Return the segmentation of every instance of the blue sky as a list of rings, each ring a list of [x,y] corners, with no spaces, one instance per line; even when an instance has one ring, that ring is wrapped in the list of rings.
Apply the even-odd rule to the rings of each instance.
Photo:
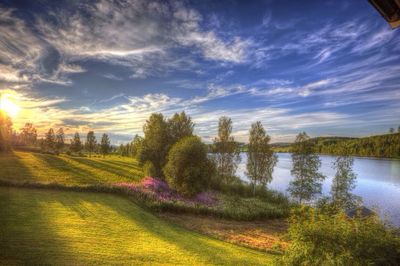
[[[16,129],[28,120],[33,122],[42,133],[50,127],[65,127],[68,134],[93,130],[98,133],[109,132],[114,143],[130,141],[135,133],[141,134],[144,121],[152,112],[161,112],[167,116],[182,110],[191,115],[196,125],[196,132],[207,142],[215,136],[218,118],[224,114],[232,118],[235,137],[241,141],[247,141],[250,124],[260,119],[274,142],[291,141],[298,132],[305,131],[312,136],[332,135],[361,136],[387,132],[390,127],[397,127],[400,123],[400,29],[392,30],[366,0],[340,1],[143,1],[4,1],[0,1],[0,90],[13,96],[21,107],[21,112],[13,119]]]

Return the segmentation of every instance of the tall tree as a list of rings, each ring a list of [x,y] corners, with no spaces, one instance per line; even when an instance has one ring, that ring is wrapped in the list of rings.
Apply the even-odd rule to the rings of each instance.
[[[95,151],[97,143],[96,138],[93,131],[89,131],[86,138],[85,147],[86,151],[89,153],[89,157],[91,157],[91,153]]]
[[[51,127],[47,133],[46,132],[45,139],[45,147],[46,151],[54,152],[56,147],[56,139],[54,131]]]
[[[140,155],[140,151],[142,147],[143,143],[143,138],[136,134],[132,142],[131,143],[131,152],[130,156],[136,158],[139,153]]]
[[[22,142],[26,145],[32,145],[36,143],[37,139],[37,131],[35,127],[34,127],[32,123],[25,123],[24,127],[20,129],[22,130],[21,131],[20,135],[22,139]]]
[[[82,145],[80,138],[80,136],[78,132],[75,133],[70,145],[70,148],[72,152],[78,152],[82,151],[83,148]]]
[[[389,131],[389,133],[393,134],[395,132],[394,128],[390,128]]]
[[[270,142],[270,138],[267,134],[260,121],[255,122],[257,123],[252,124],[249,135],[247,169],[246,173],[253,184],[253,192],[255,195],[255,190],[257,183],[261,184],[266,185],[272,181],[272,176],[273,170],[278,160],[276,155],[273,152],[269,143]]]
[[[105,155],[109,154],[111,149],[110,141],[109,138],[107,134],[103,134],[102,137],[100,147],[101,152],[103,156],[104,158],[105,156]]]
[[[164,117],[161,113],[153,113],[150,117],[146,122],[143,128],[144,134],[144,138],[142,148],[137,156],[141,164],[143,164],[147,161],[152,162],[156,171],[157,177],[163,177],[162,169],[166,163],[166,159],[168,151],[170,147],[170,143],[169,130],[168,124]]]
[[[227,117],[223,116],[219,118],[218,129],[218,137],[215,137],[212,150],[213,154],[212,156],[216,166],[216,171],[220,182],[227,184],[232,183],[235,179],[235,175],[238,165],[241,161],[239,145],[235,141],[233,136],[231,136],[232,130],[232,120]]]
[[[10,150],[11,146],[12,127],[12,123],[11,119],[7,114],[7,113],[1,110],[0,111],[0,151],[6,151]]]
[[[314,198],[316,195],[321,193],[322,187],[322,182],[326,177],[319,172],[319,169],[321,162],[319,156],[314,153],[314,143],[310,141],[309,136],[305,132],[301,132],[296,138],[292,153],[292,159],[293,165],[291,173],[295,178],[294,180],[290,182],[288,190],[294,198],[297,198],[301,204],[304,200],[308,201]]]
[[[168,120],[168,124],[170,137],[170,141],[172,145],[184,137],[193,136],[194,123],[192,121],[190,117],[186,115],[186,114],[183,110],[180,114],[176,113]]]
[[[357,197],[350,192],[355,188],[356,177],[357,178],[356,174],[352,171],[353,163],[353,158],[349,156],[343,155],[345,156],[338,156],[333,164],[333,168],[336,169],[336,173],[332,183],[331,191],[331,195],[333,203],[338,207],[344,209],[354,207]]]
[[[56,135],[56,148],[57,152],[63,151],[61,150],[64,148],[65,142],[65,135],[63,129],[64,128],[59,128]]]

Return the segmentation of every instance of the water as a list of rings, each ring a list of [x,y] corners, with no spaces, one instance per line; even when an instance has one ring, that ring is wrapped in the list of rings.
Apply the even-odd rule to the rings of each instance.
[[[356,186],[352,193],[362,197],[365,206],[376,209],[382,217],[386,218],[395,225],[400,226],[400,160],[379,159],[354,157],[354,161],[353,170],[357,176]],[[292,167],[291,154],[287,153],[278,153],[278,162],[273,173],[273,180],[269,185],[270,188],[280,191],[288,195],[287,190],[289,183],[293,178],[290,173]],[[332,156],[320,155],[321,163],[320,171],[327,177],[323,184],[323,195],[329,195],[332,180],[335,174],[335,170],[331,168],[336,157]],[[237,174],[242,180],[249,181],[245,175],[247,155],[242,153],[242,161],[238,168]]]

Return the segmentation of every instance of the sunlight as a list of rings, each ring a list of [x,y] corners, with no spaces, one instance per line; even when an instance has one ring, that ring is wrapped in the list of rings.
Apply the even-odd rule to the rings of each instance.
[[[6,112],[9,116],[14,117],[17,115],[20,110],[20,108],[14,101],[10,99],[8,95],[2,95],[0,99],[0,110],[2,110]]]

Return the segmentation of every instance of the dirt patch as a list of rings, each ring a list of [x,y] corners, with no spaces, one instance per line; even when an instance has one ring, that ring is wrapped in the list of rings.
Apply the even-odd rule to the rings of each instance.
[[[220,239],[228,242],[260,250],[269,251],[279,251],[287,248],[288,242],[282,239],[282,235],[285,234],[288,226],[287,221],[283,219],[275,219],[259,221],[236,221],[206,216],[202,216],[186,214],[160,213],[159,217],[182,226],[188,229]]]

